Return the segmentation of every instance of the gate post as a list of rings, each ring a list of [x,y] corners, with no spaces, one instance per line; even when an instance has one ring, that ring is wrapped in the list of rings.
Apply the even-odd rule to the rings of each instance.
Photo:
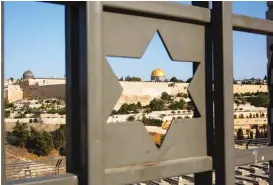
[[[270,64],[272,59],[271,54],[272,56],[273,36],[267,36],[267,55],[268,63],[267,68],[268,66],[267,73],[268,94],[269,98],[268,113],[267,112],[268,120],[268,142],[269,146],[273,146],[273,138],[272,115],[272,106],[273,108],[272,101],[272,95],[273,93],[271,88],[272,86],[272,80],[271,82],[272,76],[272,64]],[[269,1],[267,1],[268,10],[266,12],[266,19],[271,20],[273,20],[273,2]],[[269,161],[269,184],[273,184],[273,161]]]
[[[234,149],[233,106],[233,43],[233,38],[232,33],[233,29],[232,16],[232,2],[225,2],[213,1],[212,14],[213,43],[213,60],[214,72],[213,76],[214,82],[214,91],[215,133],[215,153],[214,164],[216,179],[216,184],[221,185],[229,185],[234,184],[235,180],[234,159]]]
[[[206,120],[207,126],[206,124],[207,140],[207,155],[213,157],[214,144],[213,115],[213,102],[212,71],[212,43],[211,32],[211,28],[210,24],[206,24],[205,27],[205,66],[205,72],[206,94]],[[204,185],[202,184],[212,185],[213,183],[213,176],[212,171],[208,171],[206,172],[198,173],[194,174],[194,180],[196,185]],[[192,1],[192,5],[201,7],[210,9],[210,2],[208,1]],[[193,62],[193,76],[197,68],[197,65]],[[194,114],[196,114],[196,111],[194,111]]]

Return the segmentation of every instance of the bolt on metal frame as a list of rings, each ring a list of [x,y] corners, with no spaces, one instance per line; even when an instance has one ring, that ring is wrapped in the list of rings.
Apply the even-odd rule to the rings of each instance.
[[[58,184],[73,185],[110,185],[127,184],[186,174],[195,173],[196,183],[199,184],[203,183],[212,184],[212,170],[216,171],[216,184],[223,185],[229,185],[234,184],[234,166],[243,164],[273,160],[273,148],[259,149],[256,157],[251,150],[244,152],[235,152],[234,148],[233,127],[233,80],[232,29],[254,33],[272,35],[273,29],[273,22],[246,16],[232,14],[231,2],[213,2],[211,11],[208,5],[200,2],[195,2],[193,7],[169,2],[51,2],[65,5],[66,43],[66,65],[67,144],[67,174],[53,177],[36,178],[5,182],[4,152],[1,152],[1,184],[46,185]],[[164,145],[159,151],[154,149],[154,145],[147,140],[148,135],[141,123],[136,123],[131,126],[106,124],[106,119],[116,101],[121,89],[104,56],[124,56],[140,58],[152,33],[158,30],[161,34],[169,52],[173,60],[187,60],[199,63],[195,75],[195,81],[189,89],[191,94],[201,115],[201,119],[189,120],[190,124],[179,121],[173,123],[174,130],[167,135]],[[201,138],[196,144],[195,138],[189,145],[189,151],[183,150],[186,145],[182,135],[186,135],[185,128],[195,130]],[[4,107],[2,102],[1,150],[4,151]],[[3,102],[3,79],[4,53],[2,48],[1,64],[2,68],[2,100]],[[212,104],[213,98],[215,107],[215,134],[213,130]],[[131,34],[137,34],[140,27],[144,38],[134,38]],[[185,43],[180,42],[180,34],[192,39]],[[125,143],[117,145],[125,136],[134,148]],[[136,25],[135,29],[121,29],[132,23]],[[204,96],[197,97],[195,91],[202,92]],[[119,152],[126,148],[131,150],[124,154]],[[128,48],[128,40],[136,44]],[[212,90],[212,77],[214,81],[214,94]],[[116,86],[111,89],[112,94],[108,94],[111,85]],[[135,153],[141,157],[125,155]],[[139,136],[135,138],[136,134],[130,131],[134,130]],[[3,29],[2,31],[2,47],[3,45]],[[2,27],[3,25],[3,10],[2,12]],[[175,143],[176,139],[181,143]],[[273,137],[270,133],[271,142]],[[124,41],[119,39],[125,37]]]

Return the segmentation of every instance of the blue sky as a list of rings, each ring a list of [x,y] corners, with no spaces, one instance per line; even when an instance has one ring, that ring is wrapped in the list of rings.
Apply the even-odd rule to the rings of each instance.
[[[63,6],[37,2],[5,2],[4,22],[5,26],[4,30],[5,34],[4,38],[5,56],[5,78],[13,77],[20,78],[23,72],[28,69],[34,72],[36,77],[51,77],[54,75],[57,77],[63,77],[65,73],[65,59],[64,8]],[[155,34],[148,47],[142,59],[112,58],[108,58],[111,65],[117,76],[138,76],[147,81],[152,70],[157,67],[164,69],[168,78],[175,76],[181,79],[186,79],[192,76],[192,63],[181,63],[171,62],[157,34]],[[266,73],[266,36],[237,32],[233,31],[234,45],[234,75],[235,79],[239,79],[255,77],[263,78]],[[265,18],[266,6],[266,2],[233,2],[233,13],[241,14],[256,17]],[[189,2],[181,2],[187,4]]]

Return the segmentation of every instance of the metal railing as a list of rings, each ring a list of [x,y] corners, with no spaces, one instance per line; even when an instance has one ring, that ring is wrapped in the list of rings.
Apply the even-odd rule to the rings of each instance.
[[[44,160],[40,161],[22,162],[7,163],[6,166],[6,176],[7,180],[14,180],[18,179],[31,178],[45,176],[52,176],[66,173],[66,158],[59,158],[57,159]],[[260,139],[253,139],[235,140],[235,148],[237,149],[246,150],[252,148],[259,148],[264,147],[268,145],[268,141],[265,137]],[[176,182],[183,181],[183,179],[187,179],[189,180],[194,177],[189,176],[191,175],[187,175],[185,176],[181,176],[182,180],[178,178],[180,177],[168,178],[162,180],[170,183],[171,181]],[[264,172],[267,173],[265,178],[268,178],[268,166],[254,165],[258,168],[264,169]],[[239,167],[239,169],[246,169],[249,167]],[[158,183],[157,181],[153,182],[154,183]],[[236,172],[238,173],[243,174],[240,172]],[[147,184],[152,183],[151,181]],[[194,178],[193,181],[194,183]]]
[[[273,21],[233,14],[231,2],[221,2],[213,1],[211,9],[208,2],[193,2],[193,6],[188,6],[166,2],[59,2],[54,3],[65,4],[66,70],[67,152],[67,174],[55,176],[55,168],[44,165],[44,169],[49,169],[51,177],[36,178],[19,181],[6,181],[2,172],[1,184],[13,185],[17,184],[34,185],[48,184],[81,185],[113,185],[128,184],[188,174],[194,174],[194,180],[196,185],[212,184],[212,174],[215,169],[216,185],[232,185],[237,180],[234,168],[239,166],[269,161],[269,171],[273,171],[273,147],[268,147],[233,152],[234,148],[233,108],[233,30],[273,36]],[[155,31],[159,31],[170,56],[173,60],[184,61],[194,61],[196,71],[189,90],[198,111],[201,116],[197,119],[177,122],[168,133],[164,146],[159,150],[150,142],[146,142],[151,139],[141,123],[119,125],[103,124],[123,91],[106,61],[105,56],[141,58],[151,36]],[[270,105],[267,112],[273,112],[273,82],[268,82]],[[269,146],[273,143],[273,131],[271,114],[268,114],[269,132]],[[2,123],[2,150],[4,150],[4,137],[5,125]],[[268,79],[273,79],[272,66],[269,66]],[[20,177],[21,170],[10,172]],[[269,175],[270,184],[273,184],[273,175]],[[268,7],[273,7],[273,3],[268,2]],[[213,129],[213,119],[215,119],[215,129]],[[213,118],[213,99],[215,114]],[[0,169],[5,168],[3,161]],[[1,152],[2,161],[5,153]],[[2,57],[5,52],[2,48]],[[2,69],[4,63],[2,58]],[[125,138],[126,142],[121,143]],[[212,83],[214,90],[212,93]]]

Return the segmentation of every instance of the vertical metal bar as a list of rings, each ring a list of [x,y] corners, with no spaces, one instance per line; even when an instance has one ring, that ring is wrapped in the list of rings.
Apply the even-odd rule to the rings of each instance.
[[[273,93],[272,89],[273,85],[272,79],[273,61],[272,50],[273,52],[273,44],[272,44],[269,49],[272,51],[269,51],[271,55],[269,59],[268,60],[267,78],[268,92],[269,100],[269,104],[267,109],[268,113],[267,115],[268,117],[268,144],[269,146],[273,146],[273,131],[272,118],[273,100]],[[273,184],[273,162],[271,161],[269,161],[269,180],[270,184]]]
[[[89,146],[88,149],[88,170],[89,184],[94,185],[100,185],[105,184],[105,180],[104,139],[105,124],[103,121],[103,79],[104,73],[103,66],[104,59],[103,44],[102,15],[103,7],[102,2],[93,2],[89,1],[91,2],[87,2],[87,69],[87,90],[88,94],[87,97],[88,125],[87,129],[88,133],[87,137]]]
[[[234,185],[235,181],[234,160],[234,141],[233,114],[233,52],[232,19],[232,2],[226,2],[214,1],[212,9],[212,17],[213,39],[214,80],[215,116],[215,157],[214,162],[216,178],[216,185]]]
[[[4,103],[4,3],[5,2],[1,1],[1,103],[2,101],[1,106],[1,153],[1,184],[5,185],[5,144],[4,146],[5,140],[5,129],[4,110],[5,110]]]
[[[67,153],[66,157],[67,159],[67,172],[75,174],[78,176],[79,184],[86,185],[88,184],[88,162],[87,121],[87,110],[86,112],[87,103],[86,98],[87,94],[86,83],[87,85],[86,72],[86,18],[86,4],[76,6],[72,6],[66,5],[65,10],[65,17],[66,51],[66,110],[67,114],[66,118],[67,134],[67,147],[66,145]]]
[[[273,146],[273,129],[272,119],[273,99],[273,93],[272,86],[273,88],[272,77],[272,71],[273,65],[272,67],[273,61],[272,53],[273,49],[273,37],[271,36],[267,36],[267,49],[268,67],[267,71],[268,71],[267,75],[268,93],[269,99],[269,103],[267,111],[268,121],[268,142],[269,146]],[[270,1],[267,2],[268,9],[266,13],[266,19],[271,20],[273,20],[273,3]],[[269,161],[269,184],[273,184],[273,161]]]
[[[207,155],[213,157],[214,134],[213,125],[213,101],[212,80],[212,43],[210,25],[205,25],[205,72],[206,94],[206,117],[207,147]],[[213,180],[212,171],[207,171],[209,172],[196,173],[194,176],[196,185],[204,185],[204,184],[208,185],[213,184]],[[210,9],[210,6],[209,1],[193,1],[192,4],[193,6],[197,6]],[[197,66],[194,62],[193,67],[193,75],[197,69]]]

